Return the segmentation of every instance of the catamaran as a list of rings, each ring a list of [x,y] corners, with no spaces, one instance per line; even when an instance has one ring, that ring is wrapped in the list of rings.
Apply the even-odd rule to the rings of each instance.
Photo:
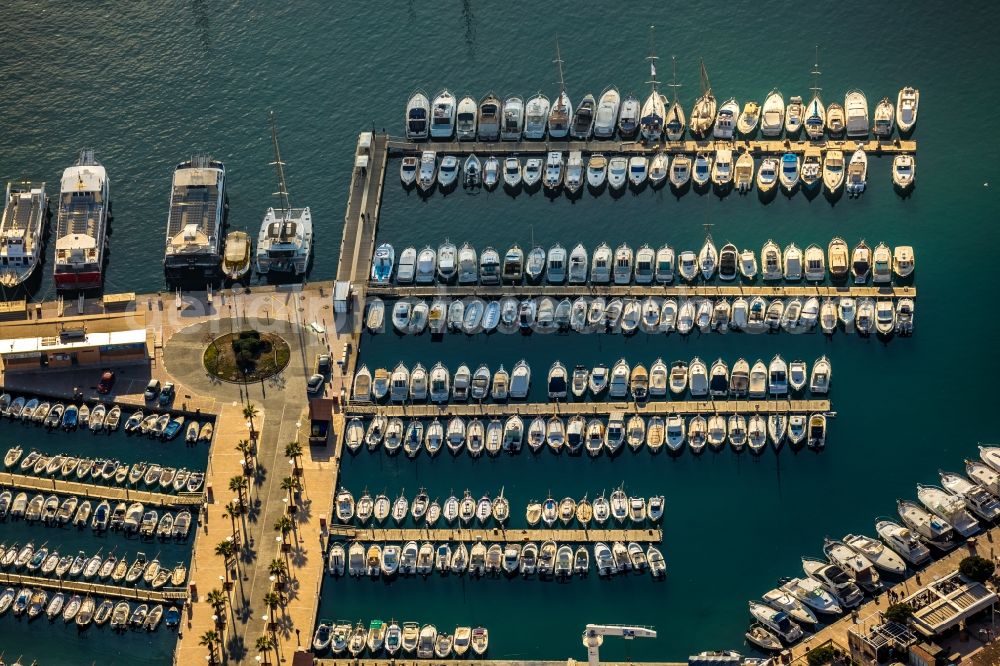
[[[275,117],[272,112],[271,117],[272,138],[279,188],[277,194],[280,199],[280,209],[268,208],[262,223],[258,239],[256,255],[256,268],[259,273],[266,274],[272,271],[300,275],[305,274],[310,257],[312,238],[312,222],[310,208],[292,208],[286,186],[283,167],[278,144]]]

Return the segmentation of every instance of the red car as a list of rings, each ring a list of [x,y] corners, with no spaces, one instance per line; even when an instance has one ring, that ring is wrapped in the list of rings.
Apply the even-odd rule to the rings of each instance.
[[[98,394],[108,394],[111,390],[115,382],[116,377],[114,371],[104,371],[97,387]]]

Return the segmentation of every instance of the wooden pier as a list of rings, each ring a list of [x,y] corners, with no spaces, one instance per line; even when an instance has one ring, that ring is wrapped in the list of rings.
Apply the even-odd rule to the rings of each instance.
[[[170,508],[195,507],[201,504],[203,500],[202,493],[165,494],[119,487],[94,485],[45,477],[38,477],[4,472],[0,472],[0,486],[9,487],[21,490],[68,495],[74,495],[83,499],[105,499],[111,501],[141,502],[145,505],[152,505]]]
[[[80,581],[76,581],[4,572],[0,572],[0,585],[15,587],[41,588],[92,596],[112,597],[144,602],[166,603],[188,599],[186,589],[166,588],[158,590],[125,587]]]
[[[916,298],[916,288],[911,286],[848,286],[802,285],[759,286],[753,285],[572,285],[492,285],[488,286],[430,284],[414,286],[394,286],[368,285],[368,297],[377,296],[384,299],[449,297],[454,298],[477,297],[484,299],[498,299],[508,295],[518,298],[550,296],[557,299],[581,297],[619,297],[626,298],[671,297],[746,298],[758,296],[769,298],[808,297],[827,297]]]
[[[648,144],[635,141],[603,140],[580,141],[574,140],[503,141],[492,142],[470,141],[447,141],[409,142],[399,137],[389,137],[387,144],[390,155],[416,155],[428,149],[444,154],[466,155],[470,154],[502,156],[520,154],[541,156],[550,151],[635,155],[640,154],[654,154],[661,151],[671,155],[680,154],[714,153],[720,149],[729,149],[735,152],[744,151],[757,155],[792,153],[803,154],[808,149],[818,148],[822,152],[829,150],[842,150],[847,157],[861,146],[867,154],[875,155],[916,154],[918,143],[914,140],[898,140],[854,139],[810,141],[782,139],[764,140],[741,140],[727,141],[705,140],[666,141]]]
[[[401,529],[365,528],[348,525],[332,525],[330,529],[332,537],[348,538],[362,542],[404,543],[410,541],[455,542],[532,542],[541,543],[549,540],[559,543],[633,542],[644,543],[661,543],[663,538],[661,529],[606,529],[596,527],[592,529],[515,529],[498,527]]]
[[[766,400],[648,401],[640,403],[630,402],[553,402],[549,403],[427,404],[382,405],[351,403],[348,409],[348,416],[364,417],[378,415],[407,419],[416,418],[435,418],[446,419],[453,416],[501,418],[515,414],[524,417],[570,416],[575,415],[606,417],[615,411],[646,416],[736,414],[805,413],[828,412],[831,408],[830,400],[801,400],[774,399]]]

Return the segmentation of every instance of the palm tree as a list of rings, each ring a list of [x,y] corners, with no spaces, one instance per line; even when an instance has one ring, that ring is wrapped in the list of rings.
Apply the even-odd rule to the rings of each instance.
[[[234,541],[237,534],[236,520],[242,513],[242,509],[240,504],[236,502],[228,502],[224,509],[224,515],[231,519]]]
[[[276,531],[280,531],[283,537],[290,531],[293,529],[294,525],[290,517],[286,515],[282,515],[275,523],[274,528]]]
[[[235,448],[243,455],[245,466],[248,470],[252,468],[252,459],[253,447],[249,439],[240,439]]]
[[[301,457],[303,450],[301,444],[296,441],[286,443],[285,452],[285,456],[293,460],[293,466],[297,474],[299,467],[299,458]]]
[[[242,476],[233,476],[229,482],[229,489],[237,494],[241,507],[246,505],[244,498],[244,492],[248,485],[247,479]]]
[[[243,416],[249,421],[249,430],[252,436],[254,432],[254,418],[260,413],[254,404],[248,402],[243,411]]]
[[[274,559],[270,564],[268,570],[270,575],[272,575],[279,579],[283,579],[287,575],[288,571],[286,563],[280,559]]]
[[[262,652],[266,654],[270,650],[274,650],[274,641],[271,637],[266,634],[262,634],[257,640],[256,648],[258,652]]]
[[[268,608],[273,612],[281,603],[281,597],[276,592],[272,591],[265,594],[263,599]]]
[[[289,477],[285,477],[281,482],[281,488],[288,492],[290,506],[294,506],[293,492],[300,490],[301,486],[298,478],[291,476]]]
[[[234,542],[229,540],[224,540],[215,547],[215,553],[224,559],[224,563],[228,564],[229,559],[232,558],[236,551],[236,548]]]
[[[217,589],[212,589],[207,596],[207,600],[210,604],[215,612],[216,615],[221,615],[226,603],[226,595],[221,591]]]
[[[215,648],[217,643],[220,643],[220,636],[216,630],[209,630],[202,635],[199,640],[199,645],[207,647],[209,652],[209,663],[215,664],[216,652]]]

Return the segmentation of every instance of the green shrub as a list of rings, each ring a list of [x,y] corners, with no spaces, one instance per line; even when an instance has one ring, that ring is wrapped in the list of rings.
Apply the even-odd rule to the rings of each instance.
[[[993,574],[995,570],[995,566],[992,561],[976,555],[970,555],[962,560],[959,566],[959,570],[962,575],[974,581],[982,583],[989,579]]]
[[[886,620],[901,624],[905,624],[913,614],[913,609],[908,603],[897,603],[889,606],[884,615]]]
[[[837,656],[837,650],[831,645],[824,645],[811,650],[807,654],[807,659],[809,666],[822,666],[826,664],[832,663]]]

